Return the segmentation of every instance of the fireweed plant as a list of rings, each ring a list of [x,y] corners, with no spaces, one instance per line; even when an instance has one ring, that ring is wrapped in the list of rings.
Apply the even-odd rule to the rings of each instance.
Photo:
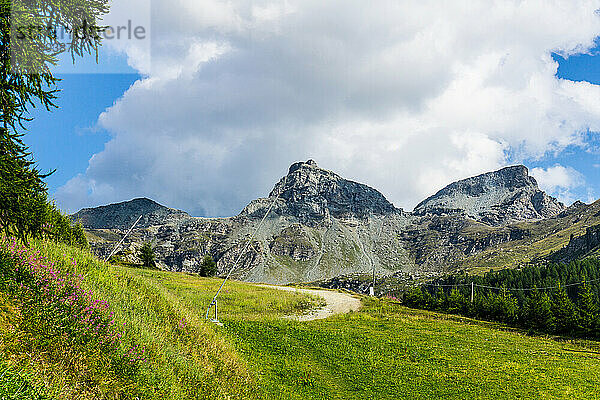
[[[117,323],[107,301],[96,298],[93,292],[83,288],[83,275],[76,274],[77,261],[70,258],[71,265],[58,265],[44,256],[38,251],[26,247],[13,238],[0,237],[0,291],[9,297],[10,301],[19,311],[19,315],[13,323],[13,328],[9,330],[20,337],[13,338],[12,343],[18,343],[26,347],[25,351],[37,350],[50,355],[55,351],[66,351],[66,347],[78,357],[98,359],[95,372],[99,375],[109,373],[113,374],[117,380],[134,380],[140,368],[147,360],[144,348],[131,342],[124,337],[124,324]]]

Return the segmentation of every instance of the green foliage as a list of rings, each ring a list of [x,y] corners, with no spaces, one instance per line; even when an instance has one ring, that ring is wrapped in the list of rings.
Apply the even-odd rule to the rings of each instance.
[[[200,276],[205,277],[212,277],[216,275],[217,271],[217,266],[213,259],[210,255],[205,255],[201,263],[200,268],[200,273],[199,271]]]
[[[443,304],[443,309],[444,309],[451,313],[468,313],[470,304],[465,295],[457,289],[453,288],[450,293],[450,295],[445,298],[445,304]]]
[[[46,187],[42,180],[43,176],[34,168],[23,145],[10,139],[5,138],[0,135],[0,223],[2,232],[6,235],[18,237],[21,241],[26,242],[28,237],[41,237],[42,227],[46,210]]]
[[[225,326],[218,327],[204,320],[204,311],[222,280],[201,278],[195,275],[153,270],[112,267],[95,259],[87,252],[52,242],[32,241],[32,246],[60,266],[72,265],[73,273],[85,275],[83,285],[109,301],[118,321],[127,321],[125,332],[148,349],[149,365],[136,376],[137,387],[146,390],[138,397],[146,399],[294,399],[423,398],[551,398],[578,399],[593,398],[597,391],[599,360],[588,353],[598,346],[585,342],[560,342],[522,335],[504,326],[406,308],[384,301],[365,299],[362,311],[311,322],[299,322],[280,318],[318,305],[317,301],[307,296],[236,282],[227,283],[219,301],[219,317]],[[34,352],[20,354],[9,351],[0,339],[0,358],[26,372],[28,382],[45,384],[45,392],[58,399],[132,398],[130,387],[121,386],[119,392],[107,385],[108,377],[100,382],[102,396],[85,396],[80,392],[88,370],[85,363],[77,375],[64,370],[71,353],[57,353],[58,359],[51,363],[39,363],[44,358]],[[0,310],[0,334],[7,332]],[[70,349],[70,343],[64,342],[62,349]]]
[[[147,242],[145,242],[141,248],[140,251],[139,257],[142,261],[144,267],[147,268],[155,268],[156,266],[154,252],[151,243]]]
[[[477,285],[496,287],[504,287],[518,289],[532,289],[535,285],[539,288],[556,286],[559,284],[566,288],[570,298],[574,300],[577,295],[577,287],[571,285],[585,281],[592,282],[600,281],[600,259],[589,258],[582,260],[578,260],[567,263],[552,263],[544,265],[529,265],[519,269],[504,269],[479,275],[470,275],[463,272],[435,280],[431,284],[446,285],[470,285],[472,281]],[[511,293],[522,303],[528,292],[527,290],[516,290]],[[600,294],[600,284],[596,283],[589,287],[598,298]]]
[[[96,53],[101,39],[98,24],[99,19],[108,12],[108,0],[0,0],[0,40],[4,50],[0,56],[1,66],[0,72],[3,84],[3,95],[0,101],[0,109],[2,113],[3,127],[14,131],[27,120],[28,108],[38,102],[48,109],[55,107],[53,102],[56,98],[56,83],[60,80],[52,75],[51,68],[57,64],[59,55],[67,50],[73,57]],[[59,30],[63,29],[70,34],[70,43],[61,43],[62,39]]]
[[[494,320],[506,323],[514,323],[518,320],[519,306],[515,297],[504,287],[498,294],[490,294],[489,299],[491,304],[490,309],[491,315],[491,319]]]
[[[489,399],[540,398],[584,399],[596,394],[598,379],[591,364],[600,365],[600,360],[578,352],[572,344],[525,336],[499,325],[405,308],[383,301],[365,299],[362,311],[303,324],[277,320],[255,320],[233,319],[226,322],[226,334],[233,339],[255,373],[267,398],[290,399]]]
[[[577,311],[574,304],[567,294],[567,293],[559,284],[559,288],[554,291],[552,302],[552,314],[554,315],[556,324],[556,332],[560,334],[572,334],[574,327],[578,326],[577,315]]]
[[[551,300],[549,296],[535,288],[532,292],[530,296],[525,299],[521,312],[521,317],[523,325],[529,328],[539,331],[547,331],[552,332],[554,329],[554,317],[551,310],[552,310]]]
[[[139,399],[250,399],[258,389],[246,366],[231,344],[224,339],[214,325],[204,320],[205,310],[222,281],[185,274],[146,269],[114,267],[97,260],[88,252],[55,242],[31,240],[32,251],[39,251],[61,269],[68,268],[74,274],[83,276],[82,287],[107,301],[113,311],[116,324],[123,329],[123,337],[128,337],[146,348],[148,364],[142,364],[134,376],[116,364],[107,364],[103,349],[93,348],[85,357],[75,350],[71,340],[64,340],[56,334],[53,350],[37,353],[41,345],[48,342],[45,332],[51,333],[57,329],[35,330],[32,323],[30,329],[14,329],[18,321],[3,322],[2,299],[7,293],[0,289],[0,359],[9,359],[35,376],[56,399],[134,399],[137,391]],[[303,312],[321,304],[315,298],[306,295],[290,293],[230,281],[221,294],[219,302],[219,319],[271,319]],[[10,340],[4,335],[13,331],[19,334]],[[17,306],[11,315],[18,316],[21,311]],[[49,308],[44,315],[48,317],[54,314]],[[26,351],[20,351],[25,344],[31,347]],[[0,281],[6,274],[0,272]],[[94,393],[95,388],[104,394]],[[34,333],[23,336],[29,330]],[[125,378],[116,379],[115,374]],[[20,342],[15,339],[28,338]]]
[[[424,308],[424,309],[428,308],[425,296],[425,292],[428,296],[428,292],[424,291],[421,287],[414,287],[405,292],[403,300],[404,299],[405,304],[406,304],[416,308]]]
[[[42,221],[46,221],[43,226],[43,237],[54,241],[64,243],[82,249],[89,249],[89,246],[83,227],[80,222],[72,223],[69,217],[56,208],[51,202],[46,205],[46,212]]]
[[[3,278],[0,282],[0,294],[5,304],[11,304],[14,310],[10,319],[10,329],[4,332],[0,331],[0,340],[5,350],[13,354],[39,354],[41,359],[48,363],[60,361],[63,368],[73,374],[82,374],[86,379],[81,384],[83,392],[95,393],[96,398],[100,396],[99,385],[119,393],[126,386],[132,395],[139,394],[135,383],[144,351],[135,346],[123,335],[122,328],[115,325],[114,312],[109,312],[108,304],[95,296],[92,292],[81,288],[81,277],[71,273],[77,262],[73,260],[68,264],[57,265],[40,256],[37,252],[25,248],[12,241],[4,241],[0,246],[0,274]]]
[[[577,305],[579,327],[584,334],[590,336],[597,336],[599,332],[599,309],[597,299],[588,284],[584,284],[581,289],[578,296]]]
[[[486,320],[503,322],[539,332],[555,333],[563,335],[600,338],[600,307],[597,294],[600,289],[600,260],[587,259],[564,264],[551,264],[539,267],[531,266],[518,270],[504,270],[488,273],[483,276],[470,276],[464,273],[449,276],[418,288],[413,288],[404,293],[402,300],[406,306],[464,315]],[[475,286],[475,298],[472,304],[466,301],[470,293],[471,281]],[[593,277],[590,281],[585,280],[587,276]],[[540,284],[545,290],[537,288]],[[564,290],[567,284],[569,290]]]
[[[55,106],[58,79],[52,75],[51,69],[57,62],[59,54],[68,50],[73,57],[96,52],[100,41],[99,31],[95,22],[108,11],[108,0],[0,0],[0,80],[2,84],[2,93],[0,97],[0,227],[5,235],[18,237],[24,244],[29,239],[42,237],[47,207],[47,190],[43,180],[49,174],[42,174],[36,167],[27,146],[22,141],[24,123],[31,120],[28,115],[30,108],[39,104],[49,110]],[[71,33],[71,41],[65,47],[56,31],[62,28]]]
[[[72,232],[72,236],[71,234],[72,240],[71,245],[83,249],[89,249],[89,244],[87,240],[83,226],[80,221],[78,221],[71,226]]]
[[[34,386],[29,380],[27,376],[14,369],[9,367],[0,361],[0,399],[23,400],[50,400],[50,398],[40,393],[39,389]]]

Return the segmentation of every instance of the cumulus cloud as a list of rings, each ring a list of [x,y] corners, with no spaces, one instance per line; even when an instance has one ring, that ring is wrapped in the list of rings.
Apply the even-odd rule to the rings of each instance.
[[[531,170],[531,174],[537,181],[541,189],[556,196],[559,200],[568,205],[572,204],[577,198],[572,190],[582,186],[585,184],[585,180],[582,174],[576,170],[570,167],[565,167],[559,164],[555,165],[546,169],[542,168],[534,168]]]
[[[151,59],[139,49],[126,49],[130,63],[144,75],[98,121],[113,137],[90,161],[88,169],[55,193],[62,206],[71,209],[144,195],[198,215],[234,215],[251,199],[265,195],[293,161],[314,158],[321,166],[380,189],[394,204],[408,209],[453,180],[501,167],[507,163],[535,158],[574,145],[584,146],[587,131],[600,131],[600,86],[555,78],[557,66],[550,54],[555,51],[566,57],[589,50],[600,32],[599,1],[584,1],[575,6],[569,0],[488,2],[384,1],[366,8],[360,1],[276,0],[219,2],[215,0],[153,0]]]

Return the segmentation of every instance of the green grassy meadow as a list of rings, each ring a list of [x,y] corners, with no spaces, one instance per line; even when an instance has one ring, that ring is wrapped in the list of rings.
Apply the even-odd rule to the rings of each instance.
[[[263,322],[232,321],[225,325],[229,335],[233,336],[266,391],[284,398],[311,399],[334,398],[346,399],[449,398],[545,398],[584,399],[597,398],[600,387],[600,378],[596,376],[600,363],[600,353],[586,345],[538,337],[531,337],[498,325],[409,309],[385,301],[367,300],[362,312],[302,324],[279,321]]]
[[[20,311],[5,297],[0,297],[0,372],[0,398],[38,399],[40,394],[53,399],[131,398],[168,399],[330,399],[469,398],[535,398],[594,399],[600,392],[600,347],[599,343],[546,337],[531,337],[520,331],[497,324],[406,308],[390,300],[364,299],[361,311],[315,321],[299,322],[281,317],[302,312],[321,303],[310,296],[279,291],[238,282],[228,282],[219,302],[220,327],[204,320],[205,310],[221,280],[202,278],[187,274],[109,266],[80,250],[47,242],[38,242],[33,245],[65,268],[76,258],[76,272],[84,275],[85,286],[108,302],[118,324],[125,323],[124,335],[146,348],[148,359],[132,379],[131,392],[104,381],[84,365],[71,359],[77,356],[66,351],[64,358],[28,351],[30,347],[11,342]],[[26,391],[13,398],[10,391],[23,382]],[[92,381],[104,388],[102,393],[90,386]]]
[[[27,375],[7,366],[2,362],[0,362],[0,399],[5,399],[18,400],[22,399],[35,400],[45,400],[48,398],[40,393],[43,389],[32,385]]]

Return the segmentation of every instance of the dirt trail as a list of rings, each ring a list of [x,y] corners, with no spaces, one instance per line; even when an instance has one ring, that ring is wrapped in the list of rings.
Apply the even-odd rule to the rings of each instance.
[[[307,321],[327,318],[332,315],[346,313],[353,311],[358,311],[361,307],[361,303],[360,299],[350,294],[341,292],[326,290],[304,289],[285,286],[271,285],[259,285],[259,286],[292,292],[303,293],[323,298],[327,302],[325,306],[312,310],[307,314],[295,316],[289,316],[288,318],[300,321]]]

